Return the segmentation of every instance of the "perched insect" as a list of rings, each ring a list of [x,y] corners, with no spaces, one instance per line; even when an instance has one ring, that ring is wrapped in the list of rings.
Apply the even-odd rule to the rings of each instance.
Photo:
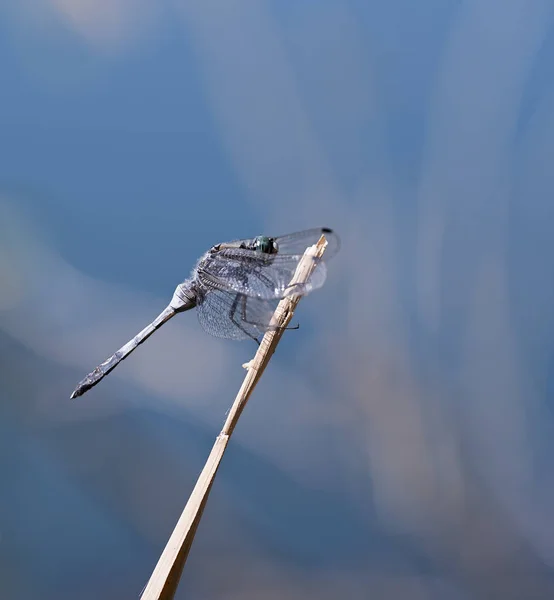
[[[271,317],[279,300],[290,293],[304,295],[322,286],[326,278],[326,265],[320,258],[309,280],[291,290],[289,284],[299,262],[308,246],[314,245],[323,233],[328,243],[324,256],[327,260],[339,250],[339,237],[329,228],[316,228],[278,237],[258,236],[252,239],[238,240],[214,246],[199,259],[190,277],[177,286],[171,302],[157,318],[81,381],[72,394],[71,399],[80,396],[95,385],[109,373],[140,344],[177,313],[196,308],[201,325],[210,335],[238,340],[251,339],[259,343],[258,338],[268,330]]]

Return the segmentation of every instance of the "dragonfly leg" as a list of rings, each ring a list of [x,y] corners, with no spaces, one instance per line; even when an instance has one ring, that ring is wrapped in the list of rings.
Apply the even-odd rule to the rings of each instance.
[[[235,319],[235,314],[236,316],[239,301],[242,299],[243,306],[242,307],[243,315],[245,312],[245,304],[246,296],[240,295],[242,294],[237,294],[230,309],[229,316],[234,325],[239,329],[245,334],[252,339],[259,345],[261,344],[258,339],[247,331],[238,320]]]
[[[261,323],[249,320],[246,313],[246,307],[247,297],[243,296],[241,309],[242,311],[242,318],[243,322],[253,325],[262,330],[266,331],[288,330],[294,330],[299,329],[299,323],[295,326],[289,327],[270,326],[265,323]]]
[[[304,283],[293,283],[295,284],[291,284],[286,287],[287,292],[286,296],[290,294],[289,290],[291,290],[294,288],[306,288],[306,284]],[[303,295],[303,293],[304,292],[300,291],[295,292],[300,295]]]

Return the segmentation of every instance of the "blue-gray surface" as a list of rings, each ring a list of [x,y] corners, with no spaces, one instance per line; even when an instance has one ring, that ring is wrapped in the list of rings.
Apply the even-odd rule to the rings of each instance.
[[[5,600],[137,598],[188,495],[242,377],[240,365],[251,357],[255,345],[214,340],[202,332],[192,312],[173,320],[79,403],[67,399],[77,380],[156,316],[202,252],[218,241],[325,225],[338,229],[344,245],[331,264],[327,286],[299,304],[300,330],[288,332],[241,420],[218,477],[179,590],[179,598],[457,599],[538,599],[554,597],[554,368],[554,182],[551,164],[554,148],[554,8],[549,0],[433,0],[268,2],[14,0],[0,4],[0,579]]]

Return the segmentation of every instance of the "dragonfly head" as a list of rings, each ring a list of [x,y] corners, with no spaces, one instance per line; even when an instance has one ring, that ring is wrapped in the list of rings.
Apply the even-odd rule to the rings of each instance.
[[[253,242],[252,249],[256,251],[268,254],[276,254],[278,251],[278,245],[274,238],[269,237],[265,236],[257,236]]]

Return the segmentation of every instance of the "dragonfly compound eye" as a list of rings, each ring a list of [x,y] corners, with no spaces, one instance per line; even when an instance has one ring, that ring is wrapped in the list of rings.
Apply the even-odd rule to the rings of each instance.
[[[277,245],[272,238],[265,236],[257,236],[254,241],[254,250],[260,252],[268,254],[273,254],[277,252]]]

